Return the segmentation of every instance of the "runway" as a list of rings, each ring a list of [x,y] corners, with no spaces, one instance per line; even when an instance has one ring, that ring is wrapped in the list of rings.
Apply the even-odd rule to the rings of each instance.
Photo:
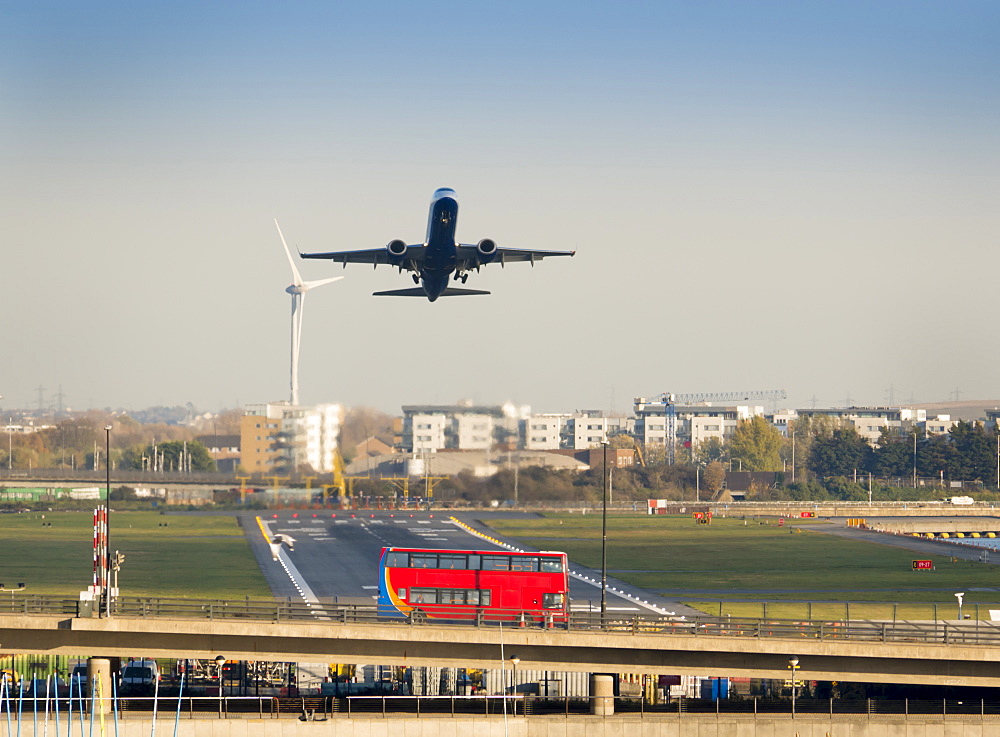
[[[258,562],[275,596],[318,603],[354,604],[373,603],[377,594],[378,564],[381,548],[388,546],[461,550],[495,550],[507,549],[532,550],[515,541],[501,539],[499,544],[483,539],[482,534],[497,535],[479,522],[496,515],[510,516],[509,512],[482,512],[451,515],[437,512],[383,511],[288,511],[243,513],[241,522]],[[638,614],[689,615],[699,613],[692,609],[613,579],[608,579],[607,610],[619,616]],[[573,610],[600,610],[600,572],[584,568],[570,561],[570,603]],[[283,545],[276,561],[264,537],[264,531],[270,537],[281,535],[294,539],[294,546]]]

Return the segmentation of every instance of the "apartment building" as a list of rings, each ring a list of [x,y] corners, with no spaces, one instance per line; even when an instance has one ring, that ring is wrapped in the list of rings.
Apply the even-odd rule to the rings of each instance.
[[[323,404],[312,406],[294,406],[286,402],[246,406],[241,422],[240,464],[249,473],[287,473],[304,466],[321,473],[333,472],[338,451],[342,409],[338,404]]]

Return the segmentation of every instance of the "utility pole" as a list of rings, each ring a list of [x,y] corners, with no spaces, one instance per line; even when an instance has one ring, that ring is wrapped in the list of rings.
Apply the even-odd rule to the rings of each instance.
[[[607,440],[602,441],[603,450],[604,466],[603,470],[604,478],[602,513],[602,567],[601,590],[601,623],[604,624],[607,607],[606,595],[607,591],[607,518],[608,492],[608,470],[607,453],[609,444]]]

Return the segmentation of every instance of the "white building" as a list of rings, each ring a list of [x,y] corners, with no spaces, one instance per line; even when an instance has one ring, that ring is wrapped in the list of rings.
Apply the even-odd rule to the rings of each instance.
[[[530,413],[530,408],[513,406],[459,404],[455,405],[404,405],[398,448],[405,453],[434,452],[440,450],[488,450],[494,447],[503,447],[518,444],[521,419]]]
[[[449,419],[443,414],[417,413],[407,418],[410,441],[408,451],[416,453],[433,452],[446,447],[445,434],[445,429]],[[406,433],[406,425],[404,425],[404,433]]]
[[[604,417],[588,416],[576,416],[571,419],[566,434],[569,435],[570,447],[579,450],[600,447],[603,442],[607,440],[608,432],[608,419]]]
[[[524,448],[528,450],[555,450],[561,448],[561,438],[564,426],[573,415],[567,414],[541,414],[528,416],[524,425]]]
[[[464,450],[488,450],[492,447],[494,438],[494,419],[488,414],[463,414],[454,417],[454,426],[457,439],[457,447]]]
[[[263,471],[274,471],[281,467],[291,470],[305,465],[320,473],[333,472],[339,443],[342,409],[339,404],[323,404],[312,406],[292,406],[287,401],[247,406],[241,424],[241,465],[252,472]]]
[[[739,422],[764,413],[764,407],[744,405],[718,406],[708,402],[686,405],[668,405],[664,401],[648,402],[642,397],[635,399],[635,437],[646,445],[664,445],[670,433],[670,410],[672,409],[674,428],[674,439],[676,443],[691,443],[693,447],[711,437],[726,439],[734,432]]]

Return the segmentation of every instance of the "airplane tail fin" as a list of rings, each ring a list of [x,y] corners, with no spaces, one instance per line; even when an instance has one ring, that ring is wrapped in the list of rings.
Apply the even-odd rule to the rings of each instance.
[[[378,292],[373,293],[373,296],[397,296],[428,297],[422,288],[416,288],[411,288]],[[467,289],[449,287],[439,296],[490,295],[490,291]]]

